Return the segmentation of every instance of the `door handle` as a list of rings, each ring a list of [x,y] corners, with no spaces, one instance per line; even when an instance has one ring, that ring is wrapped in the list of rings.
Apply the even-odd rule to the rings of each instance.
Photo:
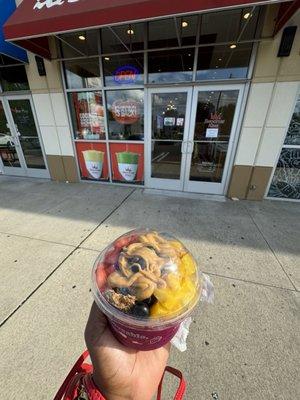
[[[187,141],[187,154],[192,154],[194,149],[194,141]]]
[[[181,153],[183,154],[186,153],[186,144],[187,142],[186,141],[182,141],[181,149]]]

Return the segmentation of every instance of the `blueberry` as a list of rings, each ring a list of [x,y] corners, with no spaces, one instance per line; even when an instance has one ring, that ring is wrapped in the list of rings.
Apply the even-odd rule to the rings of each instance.
[[[148,318],[150,313],[149,308],[146,303],[142,302],[137,302],[132,309],[131,312],[134,316]]]
[[[140,269],[138,265],[134,264],[136,265],[133,265],[130,267],[132,272],[135,273],[139,272]]]
[[[129,295],[130,293],[130,292],[129,288],[125,288],[125,287],[123,288],[119,288],[118,287],[117,292],[125,296]]]
[[[143,302],[150,307],[158,300],[156,298],[153,294],[152,296],[144,300]]]

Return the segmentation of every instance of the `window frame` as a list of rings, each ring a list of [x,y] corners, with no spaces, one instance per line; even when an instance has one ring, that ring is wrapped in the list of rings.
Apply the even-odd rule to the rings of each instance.
[[[97,28],[98,34],[98,54],[82,55],[75,57],[63,57],[59,37],[55,35],[59,57],[56,59],[60,62],[60,67],[63,84],[63,88],[66,100],[69,123],[71,129],[72,143],[75,156],[78,174],[80,181],[86,182],[81,176],[77,154],[76,142],[106,143],[106,147],[109,173],[109,182],[100,182],[103,184],[113,184],[123,186],[144,187],[145,183],[142,185],[134,185],[126,183],[114,183],[111,170],[110,143],[137,144],[143,144],[145,149],[145,138],[142,140],[113,140],[109,139],[109,133],[108,114],[106,98],[106,92],[113,90],[121,90],[142,89],[144,92],[144,119],[146,115],[147,105],[147,88],[164,87],[172,85],[183,86],[208,85],[222,83],[243,83],[247,84],[250,80],[253,72],[255,59],[259,41],[258,34],[264,20],[266,8],[258,5],[251,8],[259,7],[259,13],[256,24],[254,38],[251,40],[244,40],[236,41],[236,43],[252,43],[253,46],[248,67],[247,77],[243,78],[196,80],[198,61],[198,53],[200,47],[224,45],[229,45],[233,42],[224,42],[199,44],[202,16],[208,13],[194,13],[190,15],[198,15],[195,45],[179,45],[174,47],[160,48],[148,48],[148,20],[144,21],[136,21],[144,24],[144,49],[130,52],[126,51],[117,53],[108,53],[102,52],[102,47],[101,28]],[[89,140],[75,139],[73,125],[68,98],[69,92],[94,92],[92,91],[102,92],[105,127],[105,139],[101,140]],[[185,81],[157,83],[152,84],[148,82],[148,53],[154,52],[180,49],[192,49],[194,52],[194,58],[191,81]],[[120,87],[114,86],[106,86],[104,73],[103,58],[106,56],[120,56],[130,54],[143,54],[144,58],[144,83],[136,85],[132,84],[120,85]],[[64,65],[64,61],[85,59],[98,57],[99,63],[101,86],[90,88],[78,88],[71,89],[67,87]],[[250,7],[235,7],[243,9]],[[185,14],[174,17],[184,17]],[[88,182],[97,183],[92,180]],[[117,25],[127,25],[125,24],[114,24]]]
[[[284,144],[292,118],[294,113],[295,107],[298,101],[300,101],[300,88],[299,86],[293,105],[289,119],[289,122],[285,130],[285,134],[283,136],[279,150],[278,154],[277,155],[275,164],[274,164],[272,172],[265,192],[264,198],[269,200],[282,201],[287,201],[300,203],[300,199],[296,199],[280,197],[275,197],[269,196],[269,192],[278,163],[279,160],[283,149],[299,149],[300,151],[300,144],[298,145],[290,145]]]

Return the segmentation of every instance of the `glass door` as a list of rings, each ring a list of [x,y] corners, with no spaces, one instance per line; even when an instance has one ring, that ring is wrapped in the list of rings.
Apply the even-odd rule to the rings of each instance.
[[[0,99],[0,169],[4,173],[13,175],[26,176],[22,155],[15,132],[11,127],[13,125],[9,119],[9,113],[7,109],[7,104],[4,99]]]
[[[34,177],[49,178],[49,173],[46,166],[45,159],[37,127],[37,123],[34,115],[32,102],[30,96],[10,96],[5,99],[7,103],[7,108],[11,125],[10,129],[13,133],[15,146],[19,155],[20,161],[26,176]]]
[[[175,190],[183,190],[186,159],[186,152],[189,127],[189,116],[191,104],[191,100],[192,88],[166,88],[162,89],[150,89],[148,92],[148,104],[149,110],[148,114],[147,133],[146,167],[145,176],[146,186],[151,188]]]
[[[191,118],[191,126],[187,148],[187,157],[185,177],[184,190],[189,192],[213,194],[223,195],[225,190],[225,186],[228,169],[236,131],[243,90],[243,85],[227,85],[225,86],[215,86],[196,88],[194,90]]]

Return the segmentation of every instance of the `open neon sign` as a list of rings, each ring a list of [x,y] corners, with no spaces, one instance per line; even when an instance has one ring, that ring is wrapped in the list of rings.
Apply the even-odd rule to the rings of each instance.
[[[114,81],[119,84],[130,84],[135,83],[135,82],[137,78],[140,73],[139,69],[131,65],[127,65],[120,67],[115,70],[113,76],[114,74]]]

